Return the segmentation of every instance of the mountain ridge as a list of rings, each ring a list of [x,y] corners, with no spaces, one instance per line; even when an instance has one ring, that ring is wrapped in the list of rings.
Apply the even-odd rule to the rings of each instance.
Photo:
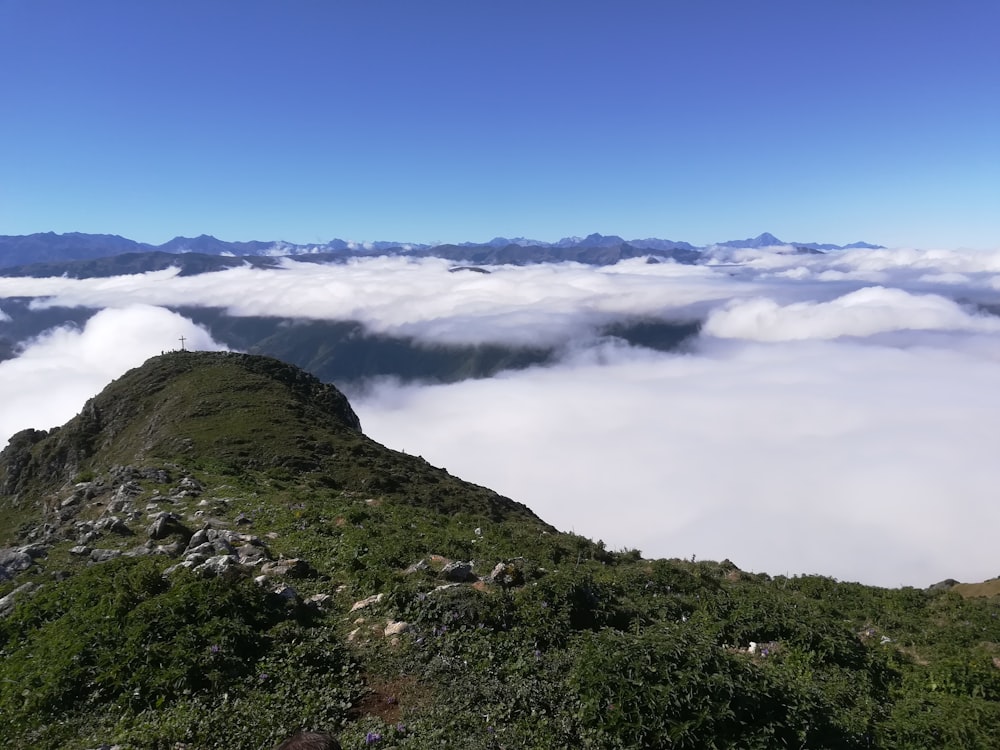
[[[393,452],[390,460],[410,467],[385,477],[353,469],[354,457],[390,451],[366,437],[348,400],[340,391],[297,367],[267,356],[229,352],[197,352],[180,350],[160,355],[123,374],[86,402],[80,413],[66,424],[49,431],[25,430],[14,435],[0,455],[0,494],[18,499],[66,490],[75,476],[90,474],[101,466],[183,461],[185,456],[210,456],[214,467],[228,472],[269,471],[319,474],[326,485],[361,490],[367,488],[398,494],[407,486],[406,472],[424,473],[425,461]],[[504,506],[534,516],[523,506],[489,491],[483,505],[491,514]]]
[[[46,232],[27,235],[0,235],[0,269],[28,264],[91,260],[127,253],[164,252],[176,254],[193,253],[220,256],[251,257],[303,257],[332,254],[339,257],[350,257],[383,254],[403,254],[473,260],[477,252],[480,256],[510,248],[536,248],[535,253],[563,260],[575,260],[573,251],[589,251],[627,247],[640,251],[665,253],[678,258],[690,258],[692,253],[716,245],[726,247],[759,247],[771,244],[830,250],[853,248],[876,248],[880,246],[860,242],[844,246],[820,243],[784,243],[768,233],[745,240],[735,240],[699,247],[687,242],[653,238],[626,240],[618,236],[594,233],[585,237],[567,237],[554,242],[498,237],[483,243],[429,244],[380,241],[370,242],[355,242],[336,239],[321,243],[298,244],[281,241],[225,241],[206,234],[191,238],[179,236],[159,245],[138,242],[118,235]]]

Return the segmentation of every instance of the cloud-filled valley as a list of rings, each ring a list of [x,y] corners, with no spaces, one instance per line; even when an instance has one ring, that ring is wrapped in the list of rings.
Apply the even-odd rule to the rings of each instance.
[[[185,338],[187,348],[225,348],[214,332],[177,312],[182,308],[223,308],[229,316],[268,316],[286,319],[356,321],[372,334],[410,339],[419,347],[490,344],[555,349],[554,361],[475,380],[435,384],[384,379],[346,385],[366,432],[389,447],[422,455],[433,464],[520,500],[556,526],[658,557],[730,558],[743,568],[776,574],[817,573],[882,585],[926,585],[946,577],[977,581],[999,574],[991,536],[999,515],[992,491],[1000,482],[991,432],[1000,415],[1000,319],[990,312],[1000,303],[1000,252],[855,250],[813,255],[772,249],[717,248],[696,266],[634,259],[599,268],[570,263],[488,267],[489,274],[455,270],[443,259],[369,258],[326,265],[289,261],[280,269],[239,268],[184,277],[171,270],[108,278],[0,278],[0,336],[18,314],[10,300],[31,298],[30,313],[86,308],[97,312],[80,324],[56,327],[16,344],[15,355],[0,363],[0,441],[23,427],[51,428],[69,418],[112,378]],[[676,351],[654,351],[608,335],[608,325],[627,320],[698,321],[701,331]]]

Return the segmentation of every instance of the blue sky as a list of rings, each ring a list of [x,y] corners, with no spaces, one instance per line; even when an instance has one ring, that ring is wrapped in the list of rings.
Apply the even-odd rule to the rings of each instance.
[[[212,234],[224,239],[459,241],[521,235],[545,240],[590,232],[711,242],[771,232],[786,240],[846,243],[862,239],[892,246],[1000,248],[1000,4],[980,0],[778,1],[619,2],[257,1],[0,0],[0,235],[53,231],[108,232],[158,244],[176,235]]]

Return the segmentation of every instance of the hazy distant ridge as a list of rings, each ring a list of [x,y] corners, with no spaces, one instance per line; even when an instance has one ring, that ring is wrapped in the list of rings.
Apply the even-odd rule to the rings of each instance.
[[[390,241],[358,242],[336,239],[324,243],[298,244],[281,241],[260,241],[232,242],[205,235],[192,238],[178,237],[160,245],[141,243],[118,235],[46,232],[27,235],[0,235],[0,266],[7,267],[27,264],[87,260],[131,253],[160,252],[177,253],[197,253],[222,256],[282,256],[334,254],[341,256],[380,254],[409,254],[488,263],[515,263],[572,260],[593,264],[602,264],[652,252],[689,263],[702,248],[687,242],[655,238],[626,240],[619,236],[594,233],[585,237],[568,237],[555,242],[497,237],[487,242],[433,245]],[[787,243],[767,232],[753,238],[714,243],[724,247],[760,247],[774,245],[791,245],[801,249],[834,250],[850,248],[875,248],[879,246],[863,242],[842,246],[825,243]]]

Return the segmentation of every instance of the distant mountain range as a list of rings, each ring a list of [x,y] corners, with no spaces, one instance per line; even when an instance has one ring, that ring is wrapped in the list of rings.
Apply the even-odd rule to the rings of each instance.
[[[359,243],[336,239],[320,244],[297,244],[280,241],[229,242],[207,235],[192,238],[178,237],[160,245],[141,243],[118,235],[49,232],[14,236],[0,235],[0,268],[92,260],[132,254],[195,254],[220,257],[269,257],[308,256],[320,262],[367,255],[403,254],[421,257],[440,257],[468,263],[497,264],[521,264],[541,262],[575,261],[595,265],[607,265],[626,258],[654,255],[680,262],[696,262],[705,248],[687,242],[653,238],[627,240],[615,235],[592,234],[585,237],[567,237],[553,243],[526,239],[497,237],[488,242],[434,245],[383,241]],[[768,246],[791,246],[803,252],[880,247],[863,241],[841,246],[825,243],[787,243],[767,232],[756,237],[723,242],[708,246],[757,248]],[[38,275],[35,268],[29,275]]]

